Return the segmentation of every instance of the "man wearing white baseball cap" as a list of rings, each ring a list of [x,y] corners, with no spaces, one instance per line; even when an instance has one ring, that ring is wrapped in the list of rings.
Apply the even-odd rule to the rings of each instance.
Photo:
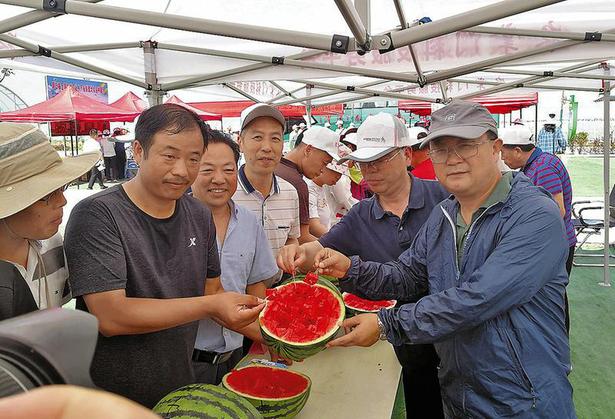
[[[428,154],[428,148],[421,148],[422,139],[428,135],[428,131],[424,128],[419,126],[415,126],[408,129],[408,133],[410,137],[411,147],[412,152],[411,159],[411,169],[410,173],[418,178],[432,180],[437,180],[432,162]]]
[[[233,201],[252,210],[262,223],[274,256],[285,244],[298,243],[297,239],[300,235],[298,198],[296,189],[288,182],[273,174],[282,157],[283,147],[283,138],[285,123],[284,117],[278,109],[270,105],[259,103],[246,108],[241,115],[241,130],[239,138],[240,148],[245,158],[245,163],[238,168],[238,185],[237,190],[233,196]],[[268,287],[279,278],[267,282]]]
[[[28,124],[0,123],[0,320],[16,316],[40,309],[58,307],[70,300],[71,294],[67,284],[68,272],[64,255],[62,238],[58,231],[63,215],[63,208],[67,202],[63,193],[67,184],[87,172],[102,157],[100,152],[62,159],[49,142],[48,138],[36,127]]]
[[[293,185],[297,191],[299,198],[299,210],[301,229],[301,234],[299,238],[299,243],[317,240],[309,231],[309,191],[303,177],[311,179],[320,175],[327,164],[339,158],[338,154],[339,138],[332,130],[319,126],[313,126],[298,134],[295,148],[282,158],[275,171],[276,175],[284,179]]]
[[[566,270],[569,276],[571,272],[575,248],[577,243],[574,226],[571,218],[572,206],[572,187],[568,172],[562,161],[555,155],[545,152],[535,145],[535,137],[527,126],[519,125],[515,125],[498,130],[503,143],[502,157],[507,166],[513,169],[520,169],[535,185],[540,186],[550,192],[553,198],[558,205],[566,228],[566,237],[569,247],[568,256],[566,260]],[[569,330],[570,325],[569,321],[568,302],[567,296],[565,302],[566,315],[565,319],[566,329]]]
[[[385,263],[396,259],[408,248],[436,205],[449,195],[438,182],[423,180],[408,174],[407,167],[410,163],[411,152],[409,148],[411,144],[407,129],[402,121],[392,114],[382,113],[368,117],[358,129],[356,136],[357,149],[339,161],[353,160],[359,167],[368,185],[375,195],[360,201],[335,225],[317,241],[297,246],[285,246],[278,255],[278,266],[289,273],[298,268],[305,271],[314,269],[314,256],[325,247],[334,249],[348,256],[358,256],[363,260]],[[440,390],[437,374],[438,358],[432,345],[402,345],[393,347],[403,368],[402,373],[406,405],[411,407],[408,417],[425,418],[443,418]]]

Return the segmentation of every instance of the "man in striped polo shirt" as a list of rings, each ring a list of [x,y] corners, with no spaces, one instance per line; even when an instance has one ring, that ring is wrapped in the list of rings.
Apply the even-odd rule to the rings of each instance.
[[[557,156],[543,151],[535,145],[535,139],[529,128],[523,125],[515,125],[504,128],[500,131],[500,136],[503,141],[502,156],[505,163],[512,169],[520,169],[535,185],[540,186],[549,191],[558,205],[565,225],[567,238],[570,247],[566,265],[566,270],[570,276],[575,247],[577,242],[571,216],[572,188],[569,175],[563,163]],[[568,304],[566,299],[566,326],[569,330]]]
[[[278,254],[279,249],[288,244],[298,244],[298,239],[300,232],[298,195],[296,189],[288,182],[275,175],[274,171],[282,156],[285,121],[281,112],[274,107],[266,104],[255,104],[243,111],[241,115],[241,130],[239,140],[240,147],[246,162],[239,168],[237,190],[232,199],[237,204],[248,208],[254,212],[262,223],[274,256]]]

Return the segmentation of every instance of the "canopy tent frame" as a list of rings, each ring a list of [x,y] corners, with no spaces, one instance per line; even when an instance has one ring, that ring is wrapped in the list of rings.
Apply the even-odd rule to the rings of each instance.
[[[550,71],[510,70],[495,67],[542,54],[587,43],[615,41],[615,30],[596,32],[549,31],[481,26],[493,21],[558,3],[564,0],[507,0],[446,17],[424,25],[408,24],[400,0],[393,0],[401,25],[382,35],[371,35],[369,7],[370,0],[356,0],[354,7],[349,0],[335,0],[353,36],[311,33],[216,21],[206,19],[96,4],[100,0],[67,0],[63,2],[53,2],[42,0],[0,0],[0,4],[28,7],[36,10],[0,21],[0,34],[62,14],[72,14],[235,38],[306,48],[311,50],[286,57],[239,53],[164,43],[156,44],[150,61],[156,64],[155,49],[164,49],[250,61],[254,63],[214,73],[202,74],[161,84],[155,71],[148,71],[143,80],[117,73],[65,55],[69,53],[141,47],[145,50],[147,41],[137,43],[95,44],[47,48],[18,38],[0,35],[1,40],[22,48],[0,53],[0,58],[44,55],[61,62],[134,85],[146,89],[151,103],[159,103],[166,91],[212,84],[222,84],[240,94],[258,102],[257,98],[224,80],[230,76],[241,75],[278,65],[326,71],[347,75],[357,75],[378,79],[365,83],[345,86],[300,78],[287,80],[305,84],[299,88],[288,90],[278,83],[275,87],[282,93],[266,102],[277,105],[304,102],[308,115],[314,100],[330,96],[344,95],[343,99],[318,104],[323,105],[360,100],[371,97],[405,98],[445,103],[449,101],[444,81],[457,81],[492,86],[485,89],[455,97],[465,99],[520,88],[557,89],[604,92],[605,198],[609,191],[609,105],[612,77],[583,74],[597,64],[612,57],[591,60]],[[464,32],[562,39],[549,45],[486,59],[444,70],[427,73],[422,69],[413,44],[460,31]],[[389,71],[329,64],[301,60],[325,51],[342,54],[354,51],[363,52],[371,50],[388,51],[406,46],[410,52],[415,73]],[[479,71],[530,76],[503,83],[460,78]],[[581,86],[546,85],[542,82],[559,78],[603,81],[605,89],[593,89]],[[417,86],[423,86],[437,83],[443,99],[409,95],[401,92]],[[370,89],[392,81],[409,83],[401,87],[387,90]],[[608,275],[608,257],[605,256],[605,282]],[[313,86],[326,91],[312,95]],[[605,255],[608,249],[608,231],[605,237]],[[293,95],[305,88],[306,96]]]

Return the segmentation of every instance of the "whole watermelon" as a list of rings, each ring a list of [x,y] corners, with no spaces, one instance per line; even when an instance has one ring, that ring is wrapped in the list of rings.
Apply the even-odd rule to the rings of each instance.
[[[215,419],[262,419],[262,415],[249,401],[222,387],[208,384],[192,384],[173,391],[160,400],[152,410],[163,418],[186,419],[196,419],[200,418]]]

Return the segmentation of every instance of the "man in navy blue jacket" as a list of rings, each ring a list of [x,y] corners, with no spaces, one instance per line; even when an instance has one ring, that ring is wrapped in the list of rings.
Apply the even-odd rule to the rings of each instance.
[[[365,262],[355,255],[350,259],[329,248],[322,249],[314,260],[319,272],[340,277],[343,289],[371,299],[400,299],[408,301],[415,295],[428,294],[416,302],[397,308],[350,318],[344,325],[349,333],[332,342],[328,346],[370,346],[379,339],[386,339],[395,345],[433,343],[441,361],[439,375],[445,414],[449,418],[472,417],[575,418],[571,386],[567,378],[570,368],[569,344],[564,323],[564,293],[568,278],[564,265],[568,250],[564,235],[564,227],[557,205],[546,191],[533,185],[523,173],[499,173],[497,159],[502,146],[495,123],[487,110],[478,104],[456,101],[432,115],[432,131],[422,144],[428,144],[438,179],[453,196],[436,207],[408,250],[401,254],[397,261],[387,263]]]

